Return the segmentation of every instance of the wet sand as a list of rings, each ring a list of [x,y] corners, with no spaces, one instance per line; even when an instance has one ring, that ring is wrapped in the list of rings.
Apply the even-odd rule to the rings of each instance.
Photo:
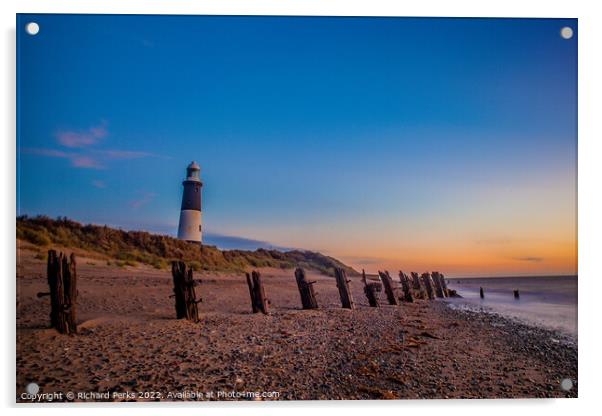
[[[266,293],[271,302],[271,315],[252,314],[245,276],[197,273],[194,278],[203,280],[195,290],[204,300],[200,305],[201,322],[197,324],[175,319],[171,273],[142,266],[121,268],[107,265],[105,260],[78,258],[78,336],[64,336],[48,327],[49,299],[36,297],[37,292],[47,292],[44,260],[36,259],[31,251],[22,250],[17,268],[17,361],[16,390],[18,402],[30,402],[22,395],[27,384],[35,381],[40,387],[39,393],[63,393],[64,401],[68,392],[75,393],[75,401],[126,400],[276,400],[472,398],[577,397],[577,347],[574,341],[554,332],[531,327],[496,316],[449,309],[443,301],[418,301],[400,306],[368,307],[360,278],[352,278],[351,286],[356,305],[356,310],[341,309],[334,277],[308,273],[309,281],[314,279],[320,310],[303,311],[292,270],[261,269]],[[560,389],[560,380],[571,378],[575,386],[568,392]]]

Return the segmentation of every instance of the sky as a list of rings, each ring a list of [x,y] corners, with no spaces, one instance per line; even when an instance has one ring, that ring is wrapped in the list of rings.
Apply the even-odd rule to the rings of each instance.
[[[202,168],[204,242],[226,248],[263,246],[314,250],[331,255],[359,269],[416,271],[439,270],[450,277],[577,274],[577,19],[492,19],[74,15],[22,15],[17,16],[17,214],[65,216],[78,221],[176,235],[186,165],[194,159]],[[22,29],[31,21],[39,23],[39,34],[31,36]],[[562,27],[572,27],[573,38],[562,38]]]

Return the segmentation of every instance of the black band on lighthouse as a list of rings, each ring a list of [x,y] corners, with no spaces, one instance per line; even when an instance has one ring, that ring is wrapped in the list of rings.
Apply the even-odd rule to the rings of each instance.
[[[184,181],[183,184],[184,188],[182,201],[181,210],[192,210],[201,211],[201,189],[202,183],[195,181]]]

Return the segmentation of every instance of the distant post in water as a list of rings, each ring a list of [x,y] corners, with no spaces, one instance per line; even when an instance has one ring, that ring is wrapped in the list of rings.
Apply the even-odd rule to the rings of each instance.
[[[296,280],[300,294],[302,303],[303,309],[317,309],[318,305],[315,294],[313,284],[317,282],[314,281],[308,282],[306,278],[304,270],[301,268],[297,268],[295,271]]]
[[[410,303],[414,301],[413,296],[411,292],[409,281],[409,279],[407,275],[401,271],[399,271],[399,277],[402,288],[404,294],[404,298],[403,298],[405,302],[410,302]]]
[[[368,283],[367,280],[366,275],[364,270],[362,270],[362,280],[364,283],[364,292],[366,296],[371,307],[380,307],[379,298],[382,286],[379,282],[372,282]]]
[[[383,284],[388,301],[390,305],[398,305],[398,301],[395,295],[392,279],[387,271],[383,272],[378,271],[379,275]]]
[[[253,313],[261,312],[266,315],[269,313],[268,308],[269,301],[266,297],[265,292],[261,279],[260,273],[256,271],[252,271],[252,274],[246,273],[246,278],[249,289],[250,294]]]
[[[520,297],[519,291],[520,290],[516,289],[513,291],[514,297],[515,299],[519,299]]]
[[[483,287],[480,287],[480,298],[483,299],[484,299],[484,291]]]
[[[173,288],[175,300],[176,318],[179,319],[186,319],[195,322],[199,321],[197,304],[202,301],[201,299],[197,300],[194,287],[193,272],[192,268],[187,268],[184,262],[178,261],[172,261],[172,268]]]
[[[350,282],[347,278],[345,270],[341,268],[336,268],[334,269],[337,286],[341,300],[342,306],[344,308],[350,309],[354,309],[354,303],[351,291],[349,285]]]
[[[66,334],[77,334],[76,317],[77,285],[76,262],[75,255],[71,254],[69,258],[61,252],[58,256],[55,250],[49,250],[47,262],[47,277],[50,293],[38,293],[38,297],[46,296],[50,296],[51,308],[50,318],[51,324],[59,333]]]

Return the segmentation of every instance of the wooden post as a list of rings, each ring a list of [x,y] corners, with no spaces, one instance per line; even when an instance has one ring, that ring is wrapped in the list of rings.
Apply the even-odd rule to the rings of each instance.
[[[252,277],[254,285],[255,294],[259,309],[262,313],[267,314],[269,313],[268,308],[269,301],[266,297],[264,288],[261,279],[260,273],[256,271],[252,271]]]
[[[388,272],[382,272],[378,271],[379,275],[382,281],[388,301],[390,305],[398,305],[398,301],[395,295],[393,284],[393,282]]]
[[[520,297],[519,290],[517,289],[513,291],[514,297],[515,299],[519,299]]]
[[[318,305],[314,291],[313,284],[317,282],[313,281],[309,282],[306,280],[305,271],[301,268],[297,268],[295,271],[295,276],[301,298],[303,309],[317,309]]]
[[[411,292],[409,281],[409,279],[407,275],[401,271],[399,271],[399,277],[402,288],[404,294],[404,298],[403,298],[405,302],[410,302],[410,303],[414,301],[413,296]]]
[[[450,297],[449,291],[445,277],[442,273],[439,273],[440,277],[440,280],[444,295],[446,296],[444,297]]]
[[[334,269],[336,281],[339,292],[342,305],[343,308],[354,309],[354,303],[351,291],[349,286],[349,282],[350,282],[347,278],[345,270],[341,268],[336,268]]]
[[[435,287],[435,291],[436,295],[438,298],[442,298],[446,297],[444,293],[442,284],[441,283],[441,278],[439,273],[435,271],[431,274]]]
[[[483,299],[484,299],[484,291],[483,287],[480,287],[480,298]]]
[[[68,260],[64,253],[57,254],[55,250],[49,250],[47,264],[47,278],[50,291],[51,311],[50,316],[51,326],[55,328],[59,333],[68,334],[73,334],[77,333],[76,319],[77,283],[76,265],[75,255],[72,253]],[[47,294],[43,293],[37,296],[43,296]]]
[[[252,278],[250,274],[246,272],[246,280],[248,285],[251,302],[252,310],[253,313],[258,313],[259,309],[255,300],[255,294],[253,286],[254,286]]]
[[[380,305],[379,300],[379,296],[381,291],[382,285],[377,282],[372,282],[368,283],[367,280],[366,275],[364,270],[362,270],[362,280],[364,283],[364,292],[366,296],[371,307],[379,307]]]
[[[74,253],[71,253],[68,260],[66,254],[63,258],[63,279],[65,310],[67,325],[69,329],[69,333],[73,334],[77,333],[76,316],[77,286],[76,257]]]
[[[427,299],[428,297],[425,290],[424,286],[421,282],[419,275],[415,272],[411,272],[412,280],[412,286],[414,290],[415,293],[418,293],[418,297],[421,299]]]
[[[269,300],[266,298],[265,293],[261,279],[260,273],[256,271],[252,271],[251,275],[247,272],[246,277],[251,299],[253,313],[261,312],[267,315],[269,313],[268,308]]]
[[[180,261],[172,261],[172,275],[174,287],[173,288],[175,299],[176,319],[186,319],[195,322],[199,321],[197,304],[202,301],[201,299],[197,300],[194,287],[193,272],[191,267],[187,268],[185,263]]]
[[[428,272],[426,272],[421,275],[427,294],[429,300],[433,300],[435,297],[432,278]]]

